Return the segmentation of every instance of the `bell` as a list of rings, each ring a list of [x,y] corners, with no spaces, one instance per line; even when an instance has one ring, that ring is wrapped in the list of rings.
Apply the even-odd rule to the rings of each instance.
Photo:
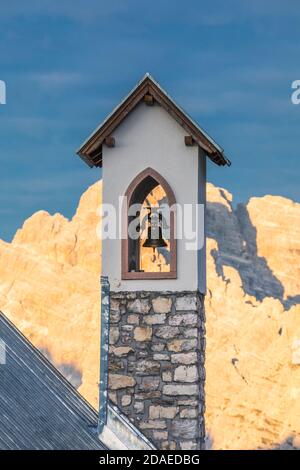
[[[151,211],[151,207],[148,207],[149,212],[148,213],[148,220],[147,237],[144,243],[143,242],[143,247],[157,249],[155,248],[167,247],[167,244],[162,235],[162,215],[160,212],[158,215],[158,224],[157,221],[157,215],[153,215]]]

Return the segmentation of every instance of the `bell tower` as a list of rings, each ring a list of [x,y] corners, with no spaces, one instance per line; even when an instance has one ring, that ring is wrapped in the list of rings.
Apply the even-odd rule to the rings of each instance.
[[[108,379],[108,397],[158,449],[202,449],[205,442],[205,393],[205,324],[204,299],[206,287],[205,225],[206,157],[221,167],[230,164],[222,150],[170,97],[150,75],[146,75],[82,146],[77,154],[91,167],[102,167],[103,189],[102,238],[102,274],[110,286]],[[102,348],[102,386],[106,383],[105,366],[105,348]],[[102,313],[103,328],[108,336],[108,326]]]

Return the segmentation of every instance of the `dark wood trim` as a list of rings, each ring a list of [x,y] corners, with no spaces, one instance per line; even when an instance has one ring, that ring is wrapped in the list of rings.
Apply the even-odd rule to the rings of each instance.
[[[186,131],[194,140],[207,154],[212,161],[220,166],[230,164],[223,154],[207,137],[204,133],[202,133],[188,116],[179,108],[175,104],[148,75],[121,104],[103,124],[78,151],[78,155],[82,157],[86,162],[90,162],[92,167],[96,164],[93,159],[93,152],[99,151],[106,137],[110,136],[117,127],[137,105],[141,100],[148,101],[150,96],[153,101],[159,103]],[[102,161],[97,160],[97,166],[102,166]]]
[[[148,167],[136,176],[130,184],[125,194],[125,198],[122,210],[122,229],[121,252],[121,278],[125,280],[134,279],[177,279],[177,253],[176,224],[176,201],[174,193],[170,186],[163,176],[153,169]],[[152,177],[157,183],[157,184],[162,186],[166,194],[170,208],[171,208],[170,213],[170,272],[129,272],[129,268],[128,229],[128,211],[131,204],[134,193],[139,186],[148,176]]]
[[[153,96],[149,94],[145,94],[144,98],[143,99],[146,105],[151,106],[155,105],[154,104],[154,100]]]
[[[190,147],[194,145],[195,141],[194,143],[194,140],[192,136],[185,136],[184,138],[185,144],[186,146],[190,146]]]
[[[115,138],[113,136],[110,136],[106,137],[104,141],[107,147],[111,148],[115,147]]]

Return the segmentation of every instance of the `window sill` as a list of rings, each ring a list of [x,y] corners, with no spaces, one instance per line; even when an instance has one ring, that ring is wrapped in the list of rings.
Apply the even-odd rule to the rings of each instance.
[[[177,278],[177,274],[178,273],[170,271],[172,272],[122,272],[122,280],[137,280],[154,279],[152,280],[159,279],[175,279]]]

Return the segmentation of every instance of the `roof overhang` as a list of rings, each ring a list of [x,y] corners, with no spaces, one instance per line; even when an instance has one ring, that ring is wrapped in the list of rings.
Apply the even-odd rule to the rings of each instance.
[[[217,165],[222,166],[231,164],[229,160],[224,154],[223,149],[180,108],[174,101],[149,74],[146,74],[140,82],[135,87],[107,117],[101,124],[82,145],[76,153],[91,167],[102,167],[102,147],[105,142],[119,125],[136,106],[140,102],[145,99],[146,95],[152,97],[154,101],[160,105],[182,126],[195,143],[201,147],[209,158]]]
[[[110,450],[156,450],[155,446],[151,443],[141,431],[131,423],[129,419],[120,411],[118,407],[111,403],[108,403],[107,416],[107,423],[103,428],[99,437],[100,441]]]

